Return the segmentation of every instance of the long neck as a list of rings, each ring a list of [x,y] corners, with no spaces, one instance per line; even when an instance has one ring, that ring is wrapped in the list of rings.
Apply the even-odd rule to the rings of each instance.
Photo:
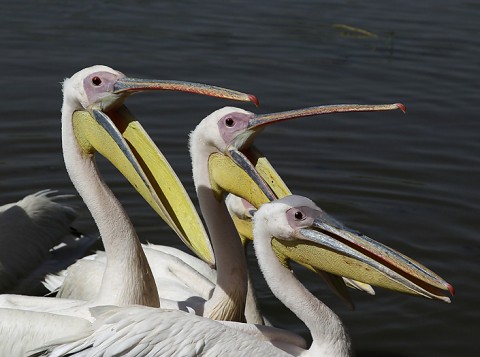
[[[191,138],[190,145],[194,182],[201,210],[208,229],[215,255],[217,272],[217,282],[212,296],[206,303],[204,309],[204,316],[215,319],[239,321],[243,321],[247,288],[247,266],[240,239],[223,200],[219,201],[215,197],[209,180],[208,163],[209,151],[200,140],[196,140],[194,131]]]
[[[309,329],[313,340],[311,347],[303,356],[348,356],[351,354],[350,349],[350,340],[341,321],[335,313],[308,291],[295,277],[292,272],[287,269],[280,263],[272,249],[271,242],[271,238],[256,229],[254,243],[255,251],[259,265],[270,288],[278,299],[301,319]]]
[[[74,136],[72,121],[72,112],[64,111],[62,117],[62,142],[65,164],[69,175],[75,187],[84,201],[97,225],[107,254],[107,264],[104,274],[102,284],[95,303],[116,305],[139,304],[155,307],[159,307],[159,298],[154,279],[138,238],[131,222],[122,206],[104,182],[99,173],[93,155],[85,154],[80,148]]]

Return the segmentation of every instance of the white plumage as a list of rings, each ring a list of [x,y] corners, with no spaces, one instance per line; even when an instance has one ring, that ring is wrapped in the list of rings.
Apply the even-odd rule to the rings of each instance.
[[[91,330],[91,323],[83,318],[51,314],[49,313],[29,311],[14,309],[4,309],[0,308],[0,356],[25,356],[28,351],[38,347],[62,337],[74,336],[77,338],[80,336],[88,336]]]
[[[97,239],[93,236],[84,236],[74,232],[71,226],[77,215],[73,207],[61,201],[73,196],[59,194],[53,190],[43,190],[27,196],[17,202],[4,205],[0,207],[0,293],[10,293],[29,294],[44,293],[40,283],[46,274],[63,269],[82,256],[91,244]]]
[[[52,324],[64,315],[81,318],[71,318],[72,328],[85,325],[91,317],[89,307],[111,304],[122,305],[136,304],[158,307],[159,301],[157,289],[150,269],[133,226],[122,206],[101,178],[93,157],[96,150],[101,150],[102,154],[111,160],[117,161],[120,171],[130,177],[137,189],[145,186],[148,196],[153,195],[152,184],[141,168],[134,153],[114,123],[103,111],[108,111],[118,119],[125,111],[122,104],[126,97],[135,92],[147,90],[179,90],[232,99],[252,101],[255,97],[221,88],[186,82],[142,80],[126,78],[123,74],[105,66],[94,66],[80,71],[70,78],[65,80],[63,85],[64,97],[62,109],[62,145],[65,163],[69,175],[74,185],[90,211],[99,229],[108,259],[100,288],[94,298],[88,301],[34,297],[18,295],[0,295],[0,308],[8,308],[14,311],[0,309],[0,328],[3,332],[4,343],[0,346],[0,355],[9,355],[12,351],[25,348],[25,346],[17,346],[17,341],[23,338],[31,342],[27,346],[32,347],[46,341],[42,341],[42,334],[35,330],[43,324]],[[56,313],[54,314],[31,314],[35,327],[28,329],[25,324],[14,322],[2,317],[13,314],[30,315],[25,311],[19,310],[26,310]],[[141,127],[136,125],[136,134],[140,136],[137,145],[148,145],[146,150],[151,160],[153,154],[161,158],[155,162],[165,162],[157,147],[151,148],[152,143]],[[74,121],[74,111],[87,109],[91,112],[93,121],[82,117],[82,122]],[[167,163],[163,177],[170,183],[180,183]],[[67,328],[58,328],[54,335],[59,338],[70,335],[71,330]],[[169,212],[163,212],[163,217],[170,223],[174,222]],[[190,201],[183,187],[177,195],[185,195],[186,201]],[[131,144],[139,156],[143,149]],[[20,321],[30,322],[27,318]],[[157,183],[162,189],[162,182]],[[191,214],[185,210],[184,215]],[[206,250],[212,248],[207,244]]]
[[[217,271],[213,270],[201,261],[193,257],[188,258],[186,254],[172,249],[168,249],[168,253],[185,261],[192,269],[186,267],[181,271],[175,268],[179,282],[178,291],[163,289],[164,284],[169,285],[165,275],[155,275],[161,300],[161,307],[180,309],[186,311],[192,311],[199,315],[221,320],[243,321],[247,294],[247,267],[242,245],[223,200],[218,200],[214,193],[209,179],[208,166],[208,160],[210,155],[215,152],[224,152],[228,144],[222,137],[221,128],[216,124],[229,108],[225,108],[212,114],[203,120],[191,134],[190,139],[190,149],[194,181],[200,205],[210,236],[215,253]],[[90,291],[94,292],[99,283],[85,286],[92,282],[92,276],[101,272],[98,268],[99,261],[84,260],[67,269],[66,280],[60,291],[59,297],[84,297],[79,292]],[[164,261],[157,251],[165,248],[151,246],[144,249],[153,271],[164,272],[169,260]],[[214,283],[213,289],[208,292],[208,296],[199,293],[199,289],[195,288],[190,290],[190,295],[186,299],[182,297],[193,284],[188,283],[194,275],[198,271],[198,283],[200,287],[207,286],[209,281]],[[254,300],[249,298],[249,306],[254,305],[252,309],[255,315],[259,316]]]
[[[267,119],[239,108],[225,107],[214,112],[202,120],[190,135],[190,150],[194,181],[202,213],[205,219],[215,253],[218,276],[201,262],[193,258],[188,263],[194,270],[198,270],[200,274],[215,284],[211,295],[207,300],[193,288],[187,301],[179,299],[190,289],[181,280],[191,280],[191,273],[182,278],[182,273],[178,270],[178,305],[170,299],[176,294],[171,291],[167,302],[166,290],[161,288],[165,280],[163,276],[156,276],[157,285],[161,299],[166,300],[161,306],[193,311],[200,315],[222,320],[242,320],[246,306],[247,322],[262,323],[263,319],[258,309],[252,287],[250,283],[244,255],[244,251],[224,203],[217,197],[211,182],[209,160],[212,154],[218,153],[225,154],[231,146],[239,145],[246,150],[252,143],[256,134],[263,128],[257,124],[261,121],[266,125],[278,121],[277,114],[265,115]],[[80,298],[86,296],[79,294],[88,291],[93,295],[99,283],[88,285],[92,280],[92,274],[100,274],[97,263],[86,261],[70,267],[58,296]],[[278,117],[282,120],[295,118],[299,116],[320,114],[335,111],[387,110],[398,109],[397,105],[374,106],[340,105],[329,107],[320,107],[282,113]],[[152,254],[146,254],[153,271],[157,270],[155,264],[166,264],[160,259],[153,259]],[[158,271],[166,270],[159,266]],[[249,187],[244,187],[248,194]],[[172,251],[172,255],[179,256]],[[238,183],[239,188],[243,183]],[[200,277],[199,282],[204,280]]]
[[[206,300],[211,295],[216,277],[216,271],[203,261],[178,249],[166,246],[149,244],[142,247],[152,271],[161,299],[161,305],[167,305],[172,301],[182,301],[197,296]],[[104,251],[98,251],[93,255],[87,256],[78,261],[67,269],[56,274],[48,274],[45,283],[51,292],[58,290],[57,298],[73,298],[83,300],[88,300],[94,298],[100,287],[103,273],[107,258]],[[66,278],[67,283],[63,282]]]
[[[94,330],[91,335],[63,345],[53,346],[46,351],[38,352],[32,356],[101,356],[150,357],[157,356],[186,356],[291,356],[267,342],[254,339],[252,335],[224,325],[221,322],[175,310],[154,309],[136,306],[134,307],[100,307],[93,310],[92,315],[96,316],[96,321],[93,325]]]
[[[84,336],[57,344],[40,351],[37,355],[62,356],[108,356],[115,355],[144,357],[177,356],[311,356],[344,357],[350,355],[350,341],[341,321],[332,311],[310,293],[277,259],[271,245],[272,237],[294,241],[300,239],[299,230],[310,228],[312,222],[324,213],[310,200],[299,196],[291,196],[262,206],[255,215],[254,241],[255,251],[263,273],[274,294],[304,321],[312,333],[313,342],[309,350],[301,348],[301,338],[296,340],[287,334],[273,334],[277,337],[268,342],[265,333],[254,333],[256,326],[229,322],[225,324],[175,310],[154,309],[143,307],[109,307],[95,308],[93,314],[98,315],[90,336]],[[297,217],[291,210],[296,209],[302,212],[302,219],[292,223],[291,217]]]
[[[64,99],[62,109],[62,145],[65,164],[72,182],[87,206],[96,222],[106,250],[109,255],[109,264],[104,273],[104,279],[99,293],[90,301],[29,297],[18,295],[0,295],[0,307],[55,313],[81,317],[90,318],[88,308],[102,304],[142,304],[159,307],[158,296],[155,285],[135,231],[124,209],[104,182],[99,173],[92,155],[84,153],[76,139],[73,122],[73,111],[84,109],[96,104],[101,105],[112,105],[115,100],[122,100],[117,96],[109,97],[113,91],[113,83],[125,76],[121,73],[105,66],[95,66],[81,70],[63,83]],[[95,83],[98,77],[105,89],[99,91]]]

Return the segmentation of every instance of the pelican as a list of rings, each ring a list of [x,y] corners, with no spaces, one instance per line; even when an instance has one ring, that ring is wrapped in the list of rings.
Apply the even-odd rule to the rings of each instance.
[[[270,124],[283,120],[334,112],[387,110],[404,109],[401,104],[392,105],[342,105],[313,107],[285,112],[259,115],[237,108],[227,107],[214,112],[204,119],[190,135],[190,149],[194,182],[199,201],[215,252],[217,272],[215,283],[208,299],[194,292],[190,299],[184,300],[162,301],[162,307],[194,312],[199,315],[215,319],[243,321],[247,289],[247,269],[242,244],[223,201],[224,192],[230,192],[246,199],[257,207],[263,203],[276,198],[263,179],[255,174],[256,170],[241,151],[249,146],[261,129]],[[408,277],[401,277],[395,273],[388,275],[381,271],[372,272],[372,268],[340,259],[332,263],[322,258],[330,253],[326,250],[306,244],[294,249],[288,245],[275,241],[275,248],[285,265],[291,259],[318,271],[322,271],[341,276],[340,271],[349,270],[348,278],[390,289],[442,300],[449,300],[442,291],[450,288],[444,280],[417,263],[411,269],[410,258],[401,259],[396,255],[390,264],[398,266],[399,270],[408,273]],[[90,283],[92,270],[85,270],[85,279],[76,277],[75,281]],[[208,282],[201,278],[199,285],[209,287]],[[348,268],[351,263],[354,268]]]
[[[253,239],[253,234],[252,219],[256,209],[255,207],[244,199],[233,194],[227,194],[225,201],[227,207],[236,227],[243,245],[246,248]],[[344,277],[340,278],[335,275],[318,270],[307,264],[302,265],[320,275],[333,291],[350,309],[354,310],[354,304],[348,292],[345,288],[347,286],[367,293],[371,295],[375,295],[375,291],[370,285],[350,279]],[[274,176],[276,185],[273,185],[272,189],[276,189],[275,196],[279,198],[284,197],[291,194],[290,190],[284,184],[278,175],[275,178],[276,173],[273,169],[269,175],[271,179]],[[252,154],[261,155],[258,151],[252,147],[248,150]],[[264,156],[259,156],[262,160],[266,160]],[[48,289],[51,291],[54,289]],[[254,296],[252,298],[257,299]]]
[[[132,355],[140,357],[200,355],[205,356],[250,356],[254,355],[271,356],[318,356],[343,357],[352,355],[350,339],[345,327],[337,315],[311,293],[278,258],[274,246],[275,240],[291,246],[310,244],[328,247],[333,255],[350,257],[352,261],[359,260],[368,265],[377,267],[382,271],[388,271],[393,268],[386,259],[377,253],[386,250],[384,246],[361,235],[345,229],[307,198],[293,195],[260,206],[254,217],[254,248],[262,272],[272,292],[305,323],[312,336],[312,345],[307,350],[286,339],[266,341],[259,335],[243,332],[250,329],[255,332],[256,325],[241,324],[243,329],[232,328],[234,323],[225,324],[175,310],[154,309],[146,307],[101,307],[92,313],[98,317],[89,335],[82,334],[36,351],[35,356],[53,356]]]
[[[56,193],[57,191],[46,189],[26,196],[17,202],[6,204],[0,207],[0,293],[17,293],[30,295],[42,290],[40,282],[47,273],[55,272],[65,268],[84,255],[85,252],[96,239],[96,237],[78,234],[71,226],[77,215],[74,208],[61,201],[71,196]]]
[[[122,206],[104,182],[94,160],[94,153],[98,152],[110,160],[159,213],[184,241],[206,261],[213,262],[213,255],[209,240],[186,192],[175,174],[146,133],[137,122],[125,124],[124,120],[129,113],[123,105],[124,100],[132,93],[149,90],[176,90],[246,101],[256,101],[255,97],[242,93],[195,83],[132,79],[117,71],[105,66],[94,66],[82,70],[63,82],[64,99],[62,109],[62,146],[66,168],[72,182],[93,216],[98,227],[108,258],[100,290],[93,300],[88,301],[33,297],[18,295],[0,295],[0,307],[12,309],[8,314],[23,313],[19,310],[31,310],[44,313],[49,312],[73,317],[90,318],[89,307],[108,304],[120,305],[137,304],[155,307],[159,306],[158,292],[149,267],[134,228]],[[11,336],[9,345],[3,347],[7,349],[19,339],[15,334],[15,324],[1,318],[2,328]],[[86,120],[75,120],[74,111],[87,109],[92,115]],[[52,314],[42,315],[40,322],[47,324]],[[154,164],[158,171],[149,168],[145,161]],[[58,336],[62,336],[69,332],[60,330]],[[162,191],[167,186],[169,194]],[[133,137],[132,142],[126,141]]]
[[[283,184],[276,188],[278,178],[265,158],[253,155],[249,145],[258,133],[266,126],[279,121],[301,117],[340,111],[360,111],[406,109],[400,104],[375,106],[345,105],[322,106],[269,114],[257,115],[238,108],[225,108],[214,113],[217,119],[217,124],[225,123],[223,137],[231,140],[224,140],[223,153],[218,152],[212,153],[209,157],[210,179],[217,195],[229,192],[243,198],[255,207],[259,206],[264,203],[277,198],[273,192],[282,191]],[[345,266],[346,262],[341,259],[325,266],[325,259],[320,263],[314,257],[319,253],[318,257],[329,253],[316,251],[316,247],[305,245],[293,248],[274,240],[274,247],[279,258],[287,265],[289,260],[293,260],[317,270],[321,270],[362,282],[393,290],[450,302],[449,298],[445,296],[445,291],[452,293],[451,286],[440,277],[418,263],[412,264],[407,263],[408,258],[398,253],[391,264],[408,273],[410,282],[402,279],[402,283],[385,277],[376,276],[375,280],[371,278],[370,272],[363,277],[361,271],[364,267],[354,264],[350,267]],[[245,188],[244,183],[250,179],[256,183]],[[350,270],[348,275],[339,274],[340,270]],[[408,265],[415,266],[413,270]],[[221,166],[221,170],[215,169]]]

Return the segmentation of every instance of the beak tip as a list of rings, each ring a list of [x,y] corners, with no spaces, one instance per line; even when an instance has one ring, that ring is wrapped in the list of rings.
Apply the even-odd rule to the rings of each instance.
[[[395,103],[396,106],[404,113],[406,113],[406,106],[404,104],[400,103]]]
[[[248,97],[250,101],[254,103],[256,107],[259,107],[259,102],[256,96],[252,95],[253,94],[248,94]]]
[[[455,294],[455,290],[453,286],[451,284],[447,283],[447,287],[451,295],[454,296]]]

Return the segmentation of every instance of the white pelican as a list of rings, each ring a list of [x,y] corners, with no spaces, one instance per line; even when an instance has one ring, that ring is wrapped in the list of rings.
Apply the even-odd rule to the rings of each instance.
[[[81,334],[36,351],[35,356],[49,356],[53,357],[68,356],[130,355],[139,357],[178,356],[312,356],[346,357],[352,354],[350,339],[339,317],[306,289],[290,270],[278,260],[273,244],[277,241],[293,246],[311,244],[327,247],[333,255],[351,257],[350,261],[360,260],[370,266],[374,266],[385,272],[393,268],[379,252],[386,252],[385,247],[370,239],[345,229],[308,199],[301,196],[289,196],[260,206],[254,217],[254,248],[261,269],[272,292],[305,323],[312,336],[312,345],[306,350],[286,339],[265,341],[262,334],[244,334],[243,331],[256,331],[256,325],[240,324],[244,329],[231,328],[235,323],[226,324],[177,311],[139,307],[100,307],[93,313],[97,318],[90,335]]]
[[[55,313],[86,318],[90,317],[89,307],[104,304],[124,305],[137,304],[159,307],[159,298],[153,277],[134,229],[125,211],[101,177],[94,160],[94,155],[97,151],[111,161],[162,216],[177,233],[206,260],[213,261],[211,246],[190,200],[175,174],[141,126],[135,122],[126,123],[128,112],[122,105],[127,96],[135,92],[150,90],[178,90],[246,101],[257,100],[252,96],[220,88],[185,82],[143,80],[127,78],[122,73],[105,66],[94,66],[80,71],[63,83],[64,99],[62,109],[62,144],[66,168],[74,185],[96,221],[108,258],[100,290],[94,299],[85,301],[11,295],[0,295],[0,307],[5,308]],[[88,109],[92,116],[87,120],[75,120],[74,111]],[[8,321],[2,320],[3,328],[14,336],[10,343],[16,343],[18,337]],[[154,165],[161,173],[149,168],[146,160]],[[59,331],[60,337],[69,331]],[[169,195],[161,190],[168,187]],[[48,318],[42,317],[44,323],[48,323]],[[162,200],[157,196],[163,193]],[[181,215],[184,221],[175,215]],[[191,230],[195,235],[189,236]],[[133,137],[132,142],[126,142]]]
[[[0,207],[0,293],[17,293],[31,295],[41,291],[43,293],[40,282],[47,273],[55,272],[68,266],[84,255],[89,246],[97,239],[93,236],[84,236],[77,233],[71,226],[77,215],[74,208],[61,201],[71,196],[59,194],[53,190],[43,190],[26,196],[17,202],[6,204]]]
[[[236,108],[226,107],[213,113],[203,120],[191,134],[190,143],[194,181],[201,209],[209,231],[216,258],[217,268],[217,275],[212,294],[206,300],[205,295],[194,293],[186,300],[162,301],[161,307],[173,308],[192,311],[199,315],[222,320],[243,320],[247,288],[247,272],[243,248],[223,201],[223,192],[231,192],[248,200],[258,206],[263,203],[276,198],[267,188],[263,189],[265,183],[260,177],[253,183],[250,175],[255,172],[255,168],[240,151],[249,146],[258,132],[266,125],[283,120],[332,112],[385,110],[404,109],[401,105],[343,105],[315,107],[272,114],[258,115]],[[373,269],[355,264],[349,270],[351,279],[363,281],[367,278],[375,285],[414,294],[448,300],[440,290],[448,290],[448,285],[442,279],[418,264],[412,270],[407,261],[399,259],[391,264],[398,264],[400,271],[410,272],[408,278],[398,279],[379,272],[374,279],[362,276],[361,272]],[[286,265],[292,259],[317,271],[324,271],[339,275],[340,269],[347,269],[348,262],[341,260],[334,263],[326,263],[322,257],[329,252],[307,245],[293,248],[275,241],[275,249]],[[74,283],[89,283],[92,278],[92,270],[83,269],[84,264],[90,264],[85,260],[75,276]],[[414,283],[417,279],[430,289],[426,290]],[[209,287],[208,282],[202,278],[200,285]],[[150,260],[152,266],[157,264]],[[84,278],[79,278],[83,272]],[[185,280],[191,280],[189,275]],[[230,157],[224,156],[226,152]],[[243,167],[237,166],[236,162]]]
[[[265,126],[278,121],[319,114],[341,111],[360,111],[406,109],[400,104],[374,106],[344,105],[322,106],[270,114],[258,115],[236,108],[224,108],[215,113],[219,126],[223,122],[225,131],[222,137],[232,139],[224,141],[224,151],[227,155],[219,153],[212,153],[209,158],[209,165],[210,179],[218,196],[227,191],[243,198],[255,207],[276,198],[274,192],[280,191],[285,187],[283,183],[278,187],[279,183],[274,181],[280,177],[271,174],[273,170],[266,159],[249,150],[251,142],[255,137]],[[306,266],[310,265],[315,270],[323,270],[340,276],[339,271],[349,270],[353,274],[348,274],[348,278],[367,283],[371,280],[373,285],[421,296],[449,301],[445,295],[445,291],[451,291],[451,286],[440,277],[418,263],[412,264],[407,263],[408,258],[398,253],[391,264],[405,271],[412,281],[401,283],[378,276],[379,280],[372,281],[369,277],[362,278],[360,271],[364,268],[354,264],[350,267],[344,266],[345,261],[339,260],[325,266],[325,259],[321,262],[317,261],[325,252],[316,251],[316,247],[304,245],[293,248],[274,240],[274,247],[278,257],[287,265],[289,260],[294,260]],[[248,181],[244,176],[248,176],[257,183],[244,187]]]
[[[253,236],[252,219],[256,209],[255,207],[244,199],[229,193],[225,200],[228,209],[238,231],[245,249],[251,240],[253,242]],[[375,295],[375,291],[370,285],[343,277],[343,278],[319,270],[307,264],[302,264],[306,267],[321,276],[339,298],[343,300],[350,309],[354,309],[354,305],[347,290],[344,288],[347,286],[351,288],[363,291],[371,295]],[[266,182],[278,199],[292,194],[288,188],[283,182],[276,172],[263,155],[253,147],[249,147],[248,152],[250,158],[256,158],[256,168],[264,168],[268,163],[269,175],[270,181]]]

